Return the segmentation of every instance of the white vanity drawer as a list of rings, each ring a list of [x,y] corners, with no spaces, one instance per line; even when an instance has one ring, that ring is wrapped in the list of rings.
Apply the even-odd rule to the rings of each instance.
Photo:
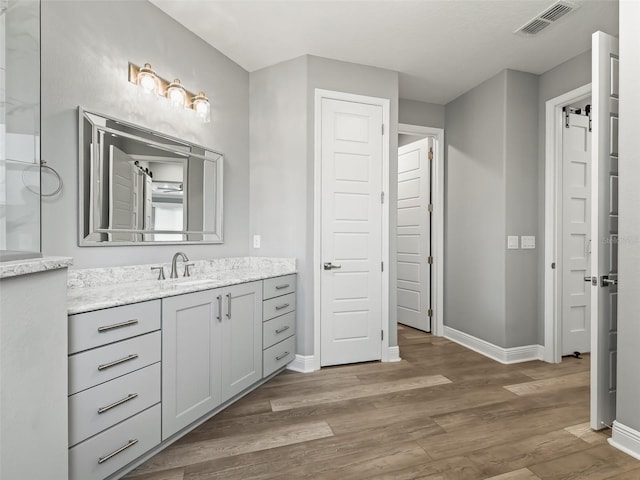
[[[151,301],[110,308],[69,316],[69,354],[71,354],[99,346],[104,345],[160,329],[161,307],[160,299]]]
[[[161,408],[159,404],[69,449],[70,480],[102,480],[134,460],[152,448],[160,443]]]
[[[295,333],[295,312],[290,312],[290,313],[274,318],[263,323],[263,348],[266,349],[291,336]]]
[[[160,381],[161,375],[160,362],[76,394],[69,397],[69,442],[71,446],[116,424],[155,404],[160,402]]]
[[[73,355],[69,356],[69,391],[70,395],[121,376],[149,365],[161,361],[161,333],[159,331]]]
[[[286,314],[295,310],[295,293],[290,294],[270,299],[263,302],[263,320],[268,320],[272,318]]]
[[[265,300],[294,292],[296,288],[296,274],[266,279],[263,282],[263,299]]]
[[[280,368],[283,367],[293,360],[295,355],[295,335],[263,351],[263,377],[266,377]]]

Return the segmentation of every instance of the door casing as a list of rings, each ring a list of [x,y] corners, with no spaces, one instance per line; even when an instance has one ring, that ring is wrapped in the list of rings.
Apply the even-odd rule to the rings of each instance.
[[[382,279],[381,327],[383,334],[381,358],[383,362],[400,360],[396,347],[391,347],[395,351],[390,353],[389,342],[389,273],[390,269],[389,252],[389,186],[389,168],[390,100],[386,99],[320,89],[316,89],[314,103],[314,232],[313,240],[314,260],[313,272],[314,282],[313,298],[314,302],[314,347],[313,370],[320,370],[321,340],[320,334],[321,320],[321,243],[322,224],[321,217],[321,193],[322,187],[321,178],[321,107],[322,99],[331,99],[357,103],[363,103],[382,107],[382,114],[384,129],[382,137],[382,186],[385,197],[382,212],[382,260],[385,266]]]

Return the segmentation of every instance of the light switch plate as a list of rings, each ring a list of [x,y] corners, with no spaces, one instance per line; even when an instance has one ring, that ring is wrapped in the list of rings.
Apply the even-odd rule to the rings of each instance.
[[[536,237],[534,236],[521,236],[521,248],[524,249],[535,249],[536,247]]]
[[[517,236],[508,236],[507,239],[507,248],[510,249],[518,249],[519,247],[519,237]]]
[[[256,249],[260,248],[261,240],[261,236],[259,235],[254,235],[253,238],[253,248],[257,248]]]

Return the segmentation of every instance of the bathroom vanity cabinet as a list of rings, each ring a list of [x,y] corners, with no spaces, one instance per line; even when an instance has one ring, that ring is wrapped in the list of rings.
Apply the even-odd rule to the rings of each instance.
[[[295,274],[216,288],[209,288],[147,301],[76,314],[69,316],[69,352],[70,480],[99,480],[119,478],[150,455],[159,451],[284,368],[295,357]]]
[[[252,282],[225,288],[208,290],[163,299],[163,376],[163,419],[162,438],[166,439],[244,390],[262,378],[262,345],[261,341],[262,301],[262,282]]]

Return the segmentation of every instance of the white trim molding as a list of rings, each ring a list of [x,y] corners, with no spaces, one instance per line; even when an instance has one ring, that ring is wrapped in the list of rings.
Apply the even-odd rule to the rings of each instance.
[[[545,107],[545,212],[544,277],[544,361],[551,363],[561,363],[562,333],[562,326],[559,320],[561,305],[561,283],[556,279],[561,279],[562,264],[561,235],[561,225],[562,171],[561,167],[563,122],[562,111],[563,107],[577,101],[587,98],[591,95],[591,84],[588,84],[547,101]],[[551,267],[555,263],[556,269]]]
[[[612,436],[608,441],[612,446],[637,459],[640,460],[640,432],[617,421],[613,421]]]
[[[314,288],[313,292],[314,326],[314,346],[313,365],[315,370],[319,370],[321,366],[321,266],[322,262],[321,255],[321,190],[322,186],[321,179],[321,103],[324,98],[381,106],[384,127],[382,137],[382,188],[389,199],[390,177],[390,140],[389,136],[391,131],[390,99],[365,96],[316,88],[314,96],[314,220],[313,242],[314,262],[313,270]],[[390,362],[389,355],[389,316],[390,268],[386,268],[382,276],[381,295],[381,327],[382,331],[381,352],[381,362]],[[390,233],[389,224],[389,211],[391,202],[386,201],[382,213],[382,260],[385,265],[389,265],[389,237]]]
[[[315,367],[315,360],[314,355],[304,355],[296,354],[294,360],[288,364],[286,368],[289,370],[301,373],[310,373],[317,370]]]
[[[444,337],[465,347],[503,364],[513,364],[517,363],[543,359],[543,347],[539,345],[531,345],[507,348],[497,346],[491,343],[450,327],[444,325]]]
[[[398,129],[398,134],[421,135],[434,138],[436,143],[435,154],[435,160],[433,165],[432,180],[433,221],[432,230],[432,255],[434,259],[431,284],[432,290],[432,296],[433,322],[431,332],[434,336],[444,336],[444,250],[445,246],[444,237],[444,141],[445,131],[441,128],[426,127],[400,123]]]
[[[388,349],[388,362],[397,362],[401,361],[400,352],[399,346],[390,346]]]

